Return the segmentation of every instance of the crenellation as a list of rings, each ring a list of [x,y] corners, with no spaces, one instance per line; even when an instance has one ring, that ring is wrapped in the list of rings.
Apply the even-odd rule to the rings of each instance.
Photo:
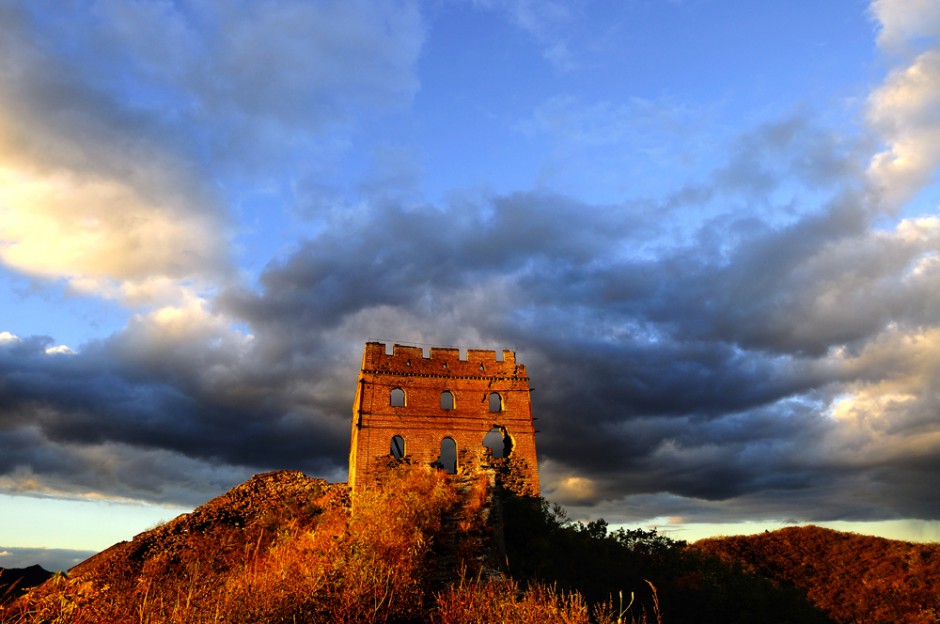
[[[430,347],[430,359],[442,362],[451,362],[460,361],[460,350],[456,348]]]
[[[497,362],[495,350],[487,350],[467,349],[467,361],[471,363],[488,364]]]
[[[422,347],[408,346],[397,344],[393,345],[393,353],[392,357],[396,359],[413,360],[419,360],[424,359],[424,351]],[[384,351],[384,344],[383,346],[383,353]]]
[[[387,353],[385,343],[369,342],[366,346],[363,361],[363,369],[385,374],[432,375],[451,377],[481,377],[496,378],[511,377],[524,378],[526,374],[525,366],[516,364],[514,351],[503,350],[501,359],[497,359],[497,351],[491,350],[467,349],[466,359],[460,357],[460,349],[447,347],[431,347],[426,358],[422,347],[394,344],[391,355]]]

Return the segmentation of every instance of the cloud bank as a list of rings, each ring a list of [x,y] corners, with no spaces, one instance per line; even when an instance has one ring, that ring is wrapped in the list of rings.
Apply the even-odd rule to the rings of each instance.
[[[0,488],[8,492],[127,498],[194,505],[256,471],[290,467],[337,480],[345,477],[350,409],[363,342],[370,339],[513,349],[531,372],[545,495],[620,523],[663,515],[705,521],[761,517],[806,520],[940,518],[930,478],[940,466],[940,295],[940,218],[903,213],[903,206],[932,182],[940,160],[937,41],[904,51],[902,44],[938,32],[932,3],[920,4],[923,21],[908,20],[910,4],[875,1],[870,9],[882,26],[877,40],[898,64],[867,98],[863,131],[853,136],[829,129],[811,109],[750,128],[724,142],[707,169],[656,196],[629,196],[605,204],[543,189],[456,194],[438,202],[396,192],[422,175],[395,146],[377,149],[394,175],[373,176],[355,201],[317,178],[330,164],[304,162],[309,149],[328,160],[374,119],[407,107],[420,91],[417,66],[428,26],[414,4],[266,2],[237,6],[103,3],[55,17],[30,2],[0,8],[0,188],[0,260],[8,269],[122,301],[131,312],[124,328],[66,353],[49,337],[0,334]],[[524,135],[559,132],[568,143],[605,148],[638,135],[622,120],[649,101],[620,106],[552,95],[514,125]],[[308,219],[302,234],[264,260],[256,278],[238,272],[238,241],[251,217],[236,197],[271,184],[292,214]],[[500,7],[546,47],[557,24],[526,22],[526,3]],[[82,19],[87,35],[64,34],[70,19]]]

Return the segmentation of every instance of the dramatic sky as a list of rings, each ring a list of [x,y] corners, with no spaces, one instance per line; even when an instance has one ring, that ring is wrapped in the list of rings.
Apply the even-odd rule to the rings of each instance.
[[[0,566],[68,560],[68,550],[95,551],[207,500],[258,472],[288,468],[342,482],[346,478],[351,407],[364,341],[515,350],[531,375],[543,494],[577,516],[636,526],[661,525],[681,539],[696,535],[694,528],[813,522],[940,540],[940,213],[940,4],[934,0],[618,0],[398,0],[0,0]]]

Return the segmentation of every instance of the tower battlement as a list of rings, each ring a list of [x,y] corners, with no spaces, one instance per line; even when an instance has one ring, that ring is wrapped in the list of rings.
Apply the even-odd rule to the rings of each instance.
[[[527,378],[525,366],[516,362],[515,352],[510,350],[502,350],[500,360],[495,350],[466,349],[466,359],[461,359],[460,348],[431,347],[426,358],[422,347],[393,344],[392,353],[388,355],[386,344],[379,342],[367,342],[365,348],[361,370],[382,374],[423,375],[454,377],[521,378]]]

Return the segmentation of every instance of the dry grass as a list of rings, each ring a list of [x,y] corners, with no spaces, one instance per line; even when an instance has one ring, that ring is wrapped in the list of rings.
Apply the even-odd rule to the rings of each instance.
[[[440,472],[428,469],[410,468],[390,473],[383,486],[359,491],[350,510],[337,506],[320,512],[312,526],[296,521],[272,529],[261,526],[233,528],[207,536],[189,535],[185,547],[150,554],[140,566],[113,566],[105,573],[68,579],[62,574],[0,611],[0,620],[6,623],[37,622],[80,624],[87,622],[183,623],[372,622],[420,621],[429,609],[425,603],[431,595],[428,573],[434,544],[440,536],[445,516],[452,512],[459,499],[455,489]]]
[[[541,583],[535,583],[522,590],[514,580],[507,578],[497,578],[483,579],[478,578],[471,580],[464,580],[443,590],[437,597],[437,607],[431,620],[435,624],[501,624],[507,622],[518,624],[648,624],[647,614],[642,611],[634,617],[632,599],[626,604],[612,601],[597,605],[590,611],[582,596],[576,592],[565,592]],[[658,608],[655,614],[656,622],[660,622]]]
[[[71,579],[61,574],[0,611],[0,622],[64,624],[116,623],[127,624],[184,623],[188,624],[405,623],[463,624],[499,622],[581,624],[645,623],[646,619],[626,620],[627,611],[602,604],[591,613],[581,594],[561,592],[540,583],[523,589],[509,578],[483,578],[479,551],[486,546],[488,482],[484,477],[463,484],[461,489],[439,471],[415,466],[391,471],[381,486],[356,492],[350,509],[337,504],[320,510],[314,517],[295,517],[282,524],[266,521],[244,526],[214,527],[212,534],[187,533],[184,543],[146,553],[140,561],[114,560],[102,568]]]
[[[504,578],[478,579],[463,582],[448,588],[437,597],[437,608],[432,619],[433,624],[497,624],[503,622],[511,622],[521,624],[541,624],[547,622],[563,624],[588,624],[588,609],[580,595],[559,593],[552,588],[537,583],[522,592],[514,581]]]

